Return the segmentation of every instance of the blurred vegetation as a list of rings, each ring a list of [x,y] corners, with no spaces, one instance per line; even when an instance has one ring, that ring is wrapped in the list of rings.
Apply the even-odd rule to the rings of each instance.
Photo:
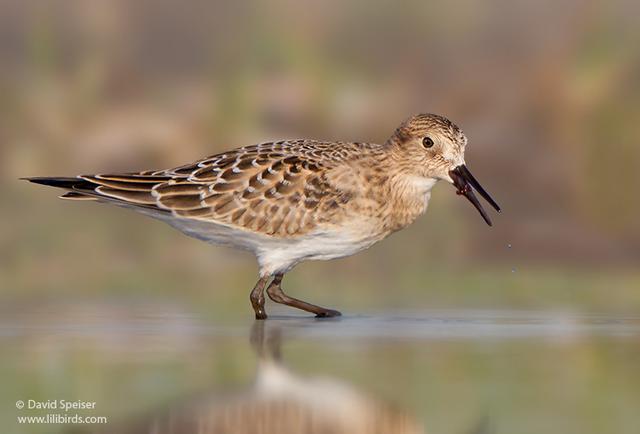
[[[640,8],[635,2],[434,2],[338,2],[252,1],[239,3],[191,1],[178,8],[171,1],[113,1],[5,1],[0,8],[0,184],[2,223],[0,229],[2,292],[7,297],[60,293],[77,294],[166,292],[171,296],[210,297],[243,298],[255,275],[252,262],[244,254],[228,255],[225,249],[201,246],[138,216],[88,204],[70,204],[54,200],[55,192],[18,182],[17,177],[168,167],[239,145],[272,138],[308,137],[383,142],[396,125],[411,113],[429,111],[445,114],[461,125],[471,139],[466,162],[505,208],[492,230],[484,227],[478,216],[445,185],[437,187],[429,212],[411,228],[360,256],[328,264],[307,264],[294,271],[286,285],[337,301],[353,297],[355,303],[390,303],[386,294],[398,294],[410,287],[425,304],[470,303],[523,306],[572,305],[577,309],[638,308],[636,267],[640,258],[640,204],[632,187],[640,185],[639,108],[640,31],[634,20]],[[336,274],[329,282],[323,276],[330,271]]]

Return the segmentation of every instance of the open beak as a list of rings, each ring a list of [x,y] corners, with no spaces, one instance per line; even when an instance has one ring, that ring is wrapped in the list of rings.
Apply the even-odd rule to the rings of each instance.
[[[459,195],[464,195],[474,206],[479,212],[485,221],[491,227],[492,223],[486,212],[479,202],[473,191],[474,189],[498,212],[502,211],[498,205],[484,189],[467,168],[464,164],[456,167],[452,170],[448,172],[453,181]]]

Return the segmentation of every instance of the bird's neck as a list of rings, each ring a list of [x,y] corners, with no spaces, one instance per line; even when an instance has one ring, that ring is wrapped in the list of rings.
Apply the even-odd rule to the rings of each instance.
[[[388,206],[388,211],[389,224],[393,232],[407,226],[417,219],[418,216],[425,212],[431,195],[431,190],[437,181],[436,179],[404,174],[400,173],[390,177],[389,182],[389,191],[391,199]]]

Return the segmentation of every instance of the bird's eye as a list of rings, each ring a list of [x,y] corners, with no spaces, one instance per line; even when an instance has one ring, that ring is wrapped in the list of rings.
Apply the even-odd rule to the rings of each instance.
[[[422,143],[425,148],[429,148],[433,147],[434,143],[432,139],[429,137],[424,137]]]

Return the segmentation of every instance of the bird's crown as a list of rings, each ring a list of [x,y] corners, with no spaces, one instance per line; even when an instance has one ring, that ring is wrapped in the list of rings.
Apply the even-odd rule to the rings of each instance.
[[[437,135],[445,138],[454,143],[464,146],[467,141],[466,137],[460,128],[448,119],[439,115],[427,113],[415,115],[404,121],[395,131],[388,142],[397,143],[403,143],[418,138],[428,137],[430,135]]]

